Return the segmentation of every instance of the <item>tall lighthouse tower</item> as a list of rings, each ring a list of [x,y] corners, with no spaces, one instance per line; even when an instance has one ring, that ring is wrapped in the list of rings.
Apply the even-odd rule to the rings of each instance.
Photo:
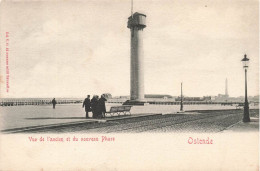
[[[229,97],[228,92],[228,81],[226,77],[225,86],[225,97]]]
[[[131,35],[131,76],[130,81],[131,79],[131,83],[130,88],[131,86],[130,95],[130,100],[131,104],[143,104],[144,100],[144,62],[143,41],[143,31],[146,26],[146,15],[136,12],[128,18],[128,23],[127,27],[130,29]]]

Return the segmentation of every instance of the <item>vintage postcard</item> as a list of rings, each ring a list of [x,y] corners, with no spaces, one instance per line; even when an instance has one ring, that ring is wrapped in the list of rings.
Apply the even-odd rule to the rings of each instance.
[[[66,0],[1,0],[0,6],[0,170],[7,171],[23,170],[44,171],[80,170],[85,171],[131,171],[135,170],[150,171],[170,171],[174,170],[217,171],[259,171],[259,0]]]

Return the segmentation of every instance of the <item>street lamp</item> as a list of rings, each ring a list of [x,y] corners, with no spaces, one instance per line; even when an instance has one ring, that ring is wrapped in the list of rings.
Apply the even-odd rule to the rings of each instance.
[[[243,59],[241,60],[243,63],[243,67],[245,70],[245,96],[244,111],[243,122],[250,122],[249,111],[249,106],[247,96],[247,72],[249,61],[249,59],[248,59],[246,54],[245,54]]]
[[[183,111],[183,100],[182,87],[182,82],[181,85],[181,102],[180,111]]]

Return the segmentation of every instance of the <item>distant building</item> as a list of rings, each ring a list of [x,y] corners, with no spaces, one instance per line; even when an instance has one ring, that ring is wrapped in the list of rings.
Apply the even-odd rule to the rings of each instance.
[[[124,99],[130,99],[130,96],[119,96],[119,98]]]
[[[154,98],[167,99],[172,98],[174,97],[170,95],[160,94],[145,94],[145,98]]]
[[[211,101],[212,101],[216,100],[216,96],[209,96],[211,97]]]
[[[215,101],[224,102],[224,101],[228,101],[229,100],[229,96],[225,94],[217,94],[219,95],[215,97]]]
[[[211,101],[212,99],[212,97],[210,96],[204,96],[202,97],[183,97],[183,101]],[[175,98],[175,101],[181,101],[181,97],[179,96]]]
[[[103,93],[105,94],[101,94],[107,99],[111,99],[112,97],[113,96],[109,93]]]
[[[202,97],[183,97],[183,101],[204,101],[204,98]],[[175,101],[181,101],[181,97],[179,95],[176,99],[175,97]]]
[[[204,101],[212,101],[212,96],[203,96]]]

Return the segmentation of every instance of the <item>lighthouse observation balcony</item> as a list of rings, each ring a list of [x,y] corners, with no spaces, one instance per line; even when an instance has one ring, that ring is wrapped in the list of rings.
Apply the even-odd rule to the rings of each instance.
[[[142,29],[146,27],[146,15],[136,12],[137,13],[135,13],[131,16],[128,18],[128,23],[127,27],[131,29],[132,28],[137,27]]]

